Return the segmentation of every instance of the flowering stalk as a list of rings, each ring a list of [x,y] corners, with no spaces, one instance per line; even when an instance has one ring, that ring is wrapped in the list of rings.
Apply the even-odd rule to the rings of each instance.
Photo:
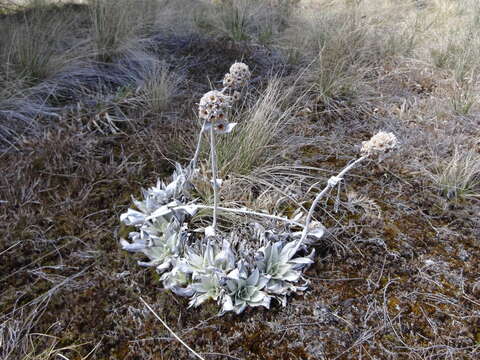
[[[205,119],[202,125],[200,132],[199,131],[198,141],[194,155],[190,163],[190,168],[191,166],[192,171],[195,170],[197,163],[200,151],[202,139],[203,134],[205,130],[206,119]]]
[[[398,140],[394,134],[380,131],[369,140],[362,143],[361,154],[363,155],[343,169],[337,176],[333,176],[328,180],[327,185],[317,196],[311,206],[307,216],[304,229],[300,240],[301,244],[307,237],[309,230],[309,226],[315,209],[318,203],[328,191],[337,185],[342,180],[346,173],[359,163],[369,157],[379,156],[379,155],[390,151],[398,145]]]
[[[201,128],[199,133],[198,140],[195,152],[193,157],[190,163],[190,167],[194,170],[196,167],[200,151],[202,141],[202,137],[205,130],[205,126],[210,120],[211,122],[212,114],[209,114],[208,118],[204,118],[204,120]],[[219,92],[222,93],[222,94],[229,88],[225,87]]]
[[[338,184],[343,178],[346,173],[359,163],[367,158],[369,156],[362,156],[346,167],[336,176],[332,176],[328,181],[326,187],[317,195],[310,208],[306,219],[305,224],[300,241],[302,243],[307,237],[310,224],[315,209],[319,201],[324,197],[327,192]]]
[[[214,200],[213,217],[213,221],[212,225],[214,234],[216,230],[217,218],[218,198],[218,194],[217,171],[217,165],[215,139],[214,130],[213,125],[210,129],[210,134],[211,156],[211,160],[212,170],[213,182]]]
[[[305,227],[305,225],[293,220],[283,217],[264,213],[256,212],[252,210],[248,209],[237,209],[233,208],[217,207],[217,211],[229,212],[233,213],[249,215],[267,218],[280,221],[303,228]],[[196,204],[193,206],[199,209],[214,209],[214,207],[206,205]]]
[[[238,101],[241,95],[236,89],[241,89],[247,82],[251,75],[249,68],[246,64],[235,62],[230,68],[229,73],[225,74],[223,81],[224,86],[221,91],[216,90],[212,90],[204,94],[200,100],[199,107],[199,117],[204,119],[199,141],[194,157],[191,162],[192,167],[196,166],[200,146],[201,136],[205,129],[210,129],[211,165],[212,169],[214,198],[213,217],[212,229],[215,235],[217,223],[218,193],[217,164],[215,140],[215,132],[222,133],[230,133],[237,123],[227,123],[226,118],[227,108],[231,106],[232,101]],[[234,94],[228,95],[224,94],[227,90]]]

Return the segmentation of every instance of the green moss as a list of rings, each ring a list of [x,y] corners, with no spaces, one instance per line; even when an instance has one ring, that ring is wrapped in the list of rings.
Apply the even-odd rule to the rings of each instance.
[[[128,239],[130,232],[133,232],[137,230],[134,226],[128,226],[123,223],[120,223],[120,225],[118,233],[118,237],[121,238]]]

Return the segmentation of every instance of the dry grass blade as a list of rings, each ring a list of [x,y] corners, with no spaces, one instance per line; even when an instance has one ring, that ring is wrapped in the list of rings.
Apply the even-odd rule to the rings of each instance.
[[[79,349],[88,343],[75,345],[57,346],[60,341],[57,337],[45,334],[34,333],[33,329],[40,320],[47,308],[51,297],[45,297],[34,304],[31,310],[27,312],[28,309],[23,306],[14,310],[9,318],[3,320],[0,324],[0,356],[2,360],[18,359],[23,360],[49,360],[57,358],[68,359],[61,353],[70,352],[79,354]],[[93,354],[98,347],[98,343],[87,356],[80,357],[85,360]]]
[[[159,316],[150,306],[144,299],[140,297],[140,299],[148,309],[162,324],[175,338],[193,354],[198,358],[202,360],[204,360],[205,359],[196,352],[189,346],[171,329]]]

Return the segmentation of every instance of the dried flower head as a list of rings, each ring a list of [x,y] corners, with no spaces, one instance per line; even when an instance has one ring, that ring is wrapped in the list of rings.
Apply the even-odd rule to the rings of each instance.
[[[250,79],[251,74],[248,66],[244,63],[239,62],[235,62],[235,63],[231,65],[229,71],[232,76],[236,78],[242,78],[246,80]]]
[[[225,112],[226,108],[230,105],[230,97],[217,90],[213,90],[204,94],[201,99],[199,105],[199,116],[201,119],[205,119],[209,121],[224,120],[226,116],[225,117]]]
[[[205,130],[210,130],[212,127],[215,132],[220,134],[224,134],[232,132],[237,123],[229,123],[225,121],[219,120],[218,121],[206,123]]]
[[[223,81],[223,86],[229,88],[233,87],[235,83],[235,78],[232,74],[228,73],[226,74],[225,75]]]
[[[226,73],[224,77],[223,82],[223,86],[229,89],[238,89],[246,85],[248,79],[244,77],[239,77],[235,76],[230,73]]]
[[[397,138],[393,133],[389,133],[381,131],[375,135],[368,141],[362,142],[362,146],[361,151],[362,155],[369,156],[374,154],[385,153],[397,146],[398,142]]]
[[[229,68],[230,73],[225,74],[223,81],[223,86],[230,89],[238,89],[244,86],[250,78],[251,74],[248,65],[240,62],[236,62]]]
[[[224,101],[226,96],[219,91],[215,90],[213,90],[208,92],[203,95],[200,101],[200,106],[217,105],[221,105]]]

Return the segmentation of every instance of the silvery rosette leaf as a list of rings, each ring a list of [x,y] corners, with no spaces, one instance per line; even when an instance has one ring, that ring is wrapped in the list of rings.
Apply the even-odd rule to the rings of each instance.
[[[173,208],[177,206],[184,205],[183,199],[187,191],[189,185],[188,181],[195,170],[188,168],[184,169],[176,162],[176,169],[172,176],[172,181],[167,185],[158,179],[156,186],[146,189],[142,189],[144,200],[138,200],[132,197],[132,200],[138,210],[130,209],[125,213],[120,216],[120,220],[127,225],[140,226],[146,221],[161,216],[166,217],[169,221],[172,216],[176,216],[181,223],[184,215],[192,216],[197,209],[188,206],[175,212]]]
[[[224,239],[222,243],[222,247],[220,251],[215,256],[214,260],[214,264],[215,268],[220,269],[223,271],[227,272],[231,270],[235,267],[236,261],[236,257],[231,247],[230,242]]]
[[[129,208],[126,213],[121,214],[120,217],[120,221],[124,223],[129,226],[140,226],[145,223],[146,219],[146,215],[142,212],[135,210]]]
[[[166,191],[167,187],[162,181],[158,180],[156,186],[148,189],[142,189],[142,194],[144,199],[140,201],[132,197],[133,202],[138,210],[146,214],[150,214],[162,205],[167,203],[173,199],[174,192],[170,188],[170,191]]]
[[[172,269],[161,276],[160,280],[162,281],[164,288],[168,289],[180,296],[189,297],[195,294],[195,290],[190,286],[191,279],[188,273],[183,272],[179,266],[177,266],[179,260],[175,259],[172,262]]]
[[[141,252],[147,247],[150,240],[150,236],[146,232],[142,231],[138,232],[131,232],[129,233],[129,237],[132,242],[130,242],[122,238],[120,239],[120,243],[122,247],[122,249],[131,252]]]
[[[145,218],[147,220],[155,220],[159,218],[164,218],[169,221],[174,217],[180,222],[184,221],[185,217],[192,216],[196,214],[198,208],[194,205],[185,205],[177,200],[175,200],[167,204],[163,205],[158,208]]]
[[[270,293],[278,295],[285,295],[298,289],[292,283],[300,281],[302,273],[301,269],[313,263],[314,250],[308,257],[294,257],[301,245],[299,241],[292,241],[285,244],[282,242],[270,243],[266,246],[260,249],[257,258],[257,265],[262,274],[269,280],[266,286],[266,290]]]
[[[150,261],[146,262],[139,261],[138,264],[142,266],[153,266],[157,268],[157,271],[162,272],[170,267],[173,258],[179,255],[183,248],[185,234],[178,222],[175,219],[168,224],[164,234],[160,235],[153,235],[143,230],[129,234],[133,244],[121,238],[121,244],[124,250],[135,252],[141,252],[147,256]]]
[[[167,231],[169,227],[172,222],[172,219],[168,220],[164,218],[157,218],[152,221],[146,221],[140,228],[140,230],[152,236],[163,236]],[[176,224],[180,224],[177,220]]]
[[[191,285],[191,287],[194,292],[193,296],[189,303],[189,307],[196,307],[200,305],[206,301],[210,299],[217,301],[220,297],[224,291],[220,283],[220,279],[217,274],[213,273],[213,274],[204,275],[200,276],[199,280]]]
[[[188,166],[184,169],[179,163],[175,163],[176,169],[173,174],[173,180],[171,184],[167,186],[167,190],[173,191],[173,196],[175,199],[179,199],[183,196],[187,195],[190,185],[189,181],[195,173],[196,169],[192,169],[192,168]]]
[[[222,302],[222,314],[228,311],[234,311],[237,315],[244,311],[247,306],[256,307],[263,306],[269,309],[271,298],[266,292],[262,291],[268,281],[264,276],[260,275],[259,271],[256,267],[248,277],[247,274],[246,269],[242,261],[240,261],[237,268],[230,272],[226,280],[226,293],[223,297]]]
[[[203,253],[198,253],[189,247],[186,251],[185,258],[181,266],[182,270],[192,274],[193,278],[197,278],[209,273],[225,273],[235,268],[236,259],[229,242],[223,239],[222,248],[218,248],[215,244],[207,244],[203,249]]]
[[[309,229],[307,233],[307,236],[304,242],[305,244],[309,245],[317,243],[324,235],[326,230],[325,228],[320,222],[316,221],[312,221],[309,227]],[[302,234],[302,232],[295,232],[291,234],[293,238],[297,239],[301,238]]]

